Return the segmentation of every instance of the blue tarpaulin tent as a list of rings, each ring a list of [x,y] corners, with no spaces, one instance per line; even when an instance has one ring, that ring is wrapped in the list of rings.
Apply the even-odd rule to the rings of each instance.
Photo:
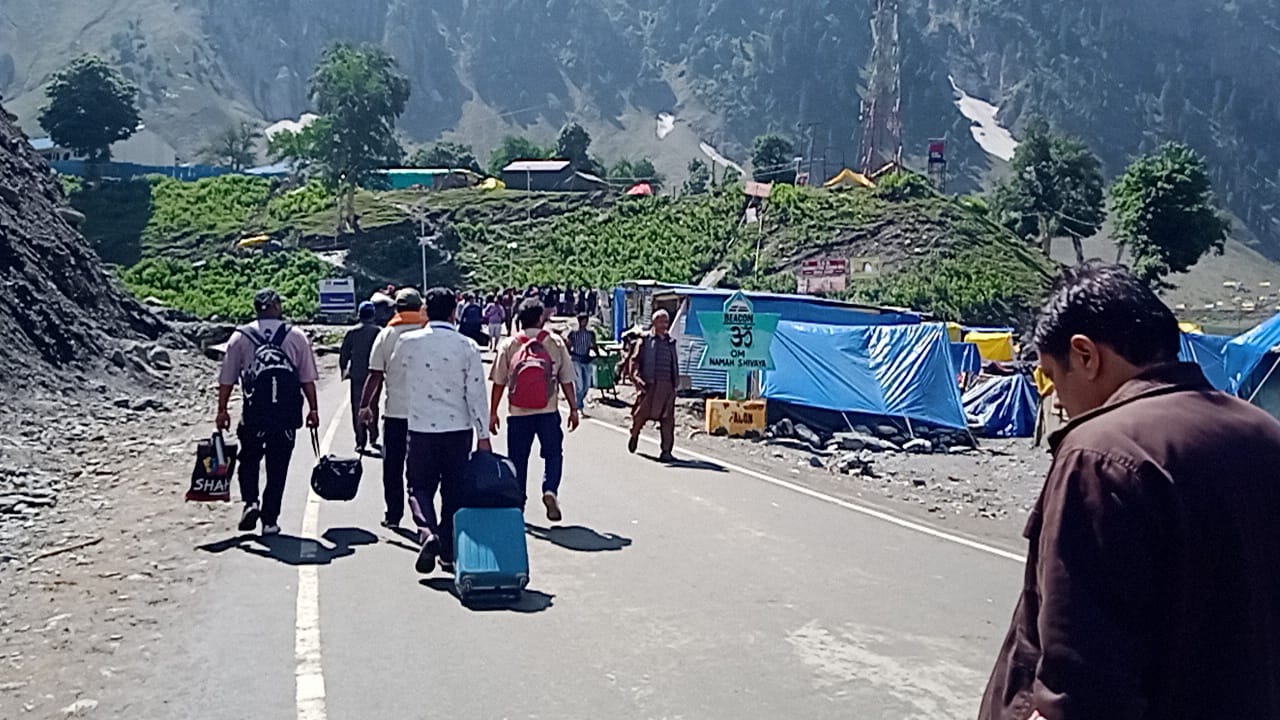
[[[1227,391],[1230,385],[1224,350],[1232,338],[1228,336],[1210,335],[1195,333],[1182,333],[1180,359],[1186,362],[1193,362],[1200,365],[1206,377],[1216,390]]]
[[[1223,351],[1228,383],[1227,390],[1238,395],[1251,374],[1257,369],[1267,355],[1280,344],[1280,315],[1276,315],[1254,328],[1238,336],[1227,343]]]
[[[922,421],[949,428],[966,428],[965,414],[955,377],[947,328],[940,324],[843,326],[781,321],[771,349],[776,370],[764,373],[764,396],[770,400],[833,411],[863,413]]]
[[[998,377],[965,393],[963,397],[964,408],[967,413],[980,419],[984,427],[986,436],[1004,438],[1029,438],[1034,436],[1040,398],[1034,381],[1025,373],[1017,373],[1010,376]]]
[[[982,372],[982,359],[979,346],[974,343],[952,342],[950,345],[951,355],[956,375],[963,374],[976,375]]]

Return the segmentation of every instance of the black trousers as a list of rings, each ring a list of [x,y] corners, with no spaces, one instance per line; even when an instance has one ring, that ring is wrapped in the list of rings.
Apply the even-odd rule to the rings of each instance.
[[[239,442],[238,475],[242,500],[247,504],[261,503],[261,518],[263,525],[277,525],[291,458],[296,438],[296,430],[261,430],[251,429],[242,424],[237,429],[237,437]],[[264,459],[266,468],[266,490],[259,496],[259,475]]]
[[[383,429],[382,478],[386,511],[384,519],[391,523],[398,523],[403,518],[406,493],[405,471],[408,437],[408,424],[407,419],[384,417]]]
[[[357,378],[353,376],[349,381],[352,416],[356,447],[361,449],[370,443],[377,443],[379,436],[375,412],[374,424],[370,426],[364,426],[360,420],[360,406],[362,399],[365,378]]]
[[[453,432],[435,433],[409,432],[408,477],[410,504],[416,525],[423,531],[438,537],[441,549],[441,557],[450,561],[453,556],[453,517],[458,508],[458,502],[466,465],[470,457],[473,435],[471,429]],[[436,516],[434,498],[438,488],[441,498],[440,519]]]

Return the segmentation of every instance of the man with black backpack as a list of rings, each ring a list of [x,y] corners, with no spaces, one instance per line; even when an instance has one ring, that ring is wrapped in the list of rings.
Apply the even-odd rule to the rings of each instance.
[[[245,506],[238,529],[245,532],[253,531],[261,518],[263,535],[279,534],[278,520],[290,461],[298,429],[304,425],[303,396],[310,408],[304,423],[311,430],[319,427],[318,403],[315,383],[318,378],[315,356],[309,339],[303,332],[282,320],[282,297],[273,289],[264,289],[257,292],[254,302],[257,320],[236,330],[229,341],[219,377],[219,391],[216,424],[219,431],[230,430],[231,420],[228,405],[234,386],[240,383],[244,398],[241,421],[236,431],[240,447],[238,472],[241,494]],[[259,470],[265,459],[267,480],[265,491],[259,496]]]
[[[528,464],[534,438],[538,439],[545,465],[543,500],[549,521],[558,522],[563,518],[557,497],[563,469],[563,432],[560,426],[558,395],[562,390],[570,407],[568,422],[569,431],[577,430],[580,420],[574,389],[575,375],[572,359],[564,342],[558,335],[543,329],[545,306],[537,298],[525,300],[519,308],[518,318],[521,331],[505,340],[499,349],[490,373],[492,386],[490,409],[491,432],[497,433],[500,426],[499,408],[504,394],[508,394],[508,450],[522,488],[527,488]]]

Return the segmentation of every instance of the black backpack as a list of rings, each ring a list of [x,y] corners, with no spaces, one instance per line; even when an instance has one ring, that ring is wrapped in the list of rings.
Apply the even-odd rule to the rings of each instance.
[[[478,325],[482,324],[483,316],[483,310],[478,304],[470,303],[464,307],[460,324],[465,325]]]
[[[254,357],[248,369],[240,378],[244,398],[243,419],[246,426],[257,429],[299,429],[302,425],[303,393],[296,368],[283,348],[284,341],[291,329],[288,324],[283,324],[269,339],[252,326],[244,326],[238,330],[254,344]]]

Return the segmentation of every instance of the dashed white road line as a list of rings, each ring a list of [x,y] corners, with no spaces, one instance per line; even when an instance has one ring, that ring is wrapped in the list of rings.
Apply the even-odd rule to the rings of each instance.
[[[707,462],[714,463],[734,472],[870,517],[922,534],[998,557],[1024,564],[1027,559],[1022,555],[901,517],[870,507],[838,498],[803,486],[730,463],[720,458],[707,455],[688,449],[681,449],[680,453]],[[588,422],[623,435],[628,435],[627,429],[590,417]],[[653,438],[643,435],[640,440],[650,444],[658,444]]]
[[[318,575],[316,565],[305,563],[299,564],[296,610],[295,658],[296,662],[295,676],[297,720],[327,720],[326,695],[321,653]],[[321,499],[309,488],[304,512],[301,534],[303,538],[318,540],[318,517]],[[344,396],[343,402],[333,415],[321,443],[321,454],[329,454],[340,423],[339,418],[345,417],[349,410],[350,398]]]

